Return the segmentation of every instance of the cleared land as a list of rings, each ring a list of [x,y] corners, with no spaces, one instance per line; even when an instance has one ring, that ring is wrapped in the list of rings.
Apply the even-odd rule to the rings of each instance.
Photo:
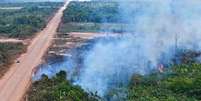
[[[184,51],[183,53],[179,55],[182,61],[182,65],[172,65],[172,68],[165,68],[163,73],[159,72],[154,72],[149,75],[133,75],[132,79],[127,87],[122,87],[109,91],[106,98],[110,98],[112,95],[118,98],[122,98],[120,97],[118,92],[125,91],[126,89],[127,96],[123,101],[184,101],[197,101],[201,100],[201,65],[195,62],[194,59],[198,57],[197,53],[193,52]],[[94,2],[89,2],[81,3],[77,2],[73,2],[68,6],[70,6],[65,12],[62,25],[60,26],[59,31],[60,33],[56,35],[55,40],[52,46],[48,51],[51,57],[51,54],[62,55],[62,52],[65,53],[70,49],[76,46],[73,46],[77,44],[83,43],[83,37],[86,37],[90,39],[93,35],[97,35],[88,32],[96,32],[100,31],[98,26],[102,26],[101,19],[106,17],[104,12],[110,12],[111,15],[116,15],[111,12],[111,9],[105,8],[105,10],[102,5],[109,4],[104,2],[100,3]],[[88,94],[84,91],[78,86],[72,86],[71,82],[65,79],[67,73],[61,72],[56,75],[56,76],[52,78],[48,78],[47,76],[43,76],[41,80],[34,82],[31,88],[28,93],[28,97],[30,101],[38,100],[57,101],[66,101],[66,99],[70,101],[95,101],[93,94]],[[99,12],[95,11],[95,7],[100,9],[104,9],[100,16],[100,19],[97,20],[91,19],[91,15],[95,15],[92,17],[96,18]],[[121,26],[122,22],[107,22],[109,19],[104,22],[110,24],[115,23]],[[110,2],[109,5],[115,5]],[[80,33],[79,31],[84,32],[88,33]],[[120,32],[124,32],[120,28]],[[92,11],[94,13],[88,13]],[[96,95],[95,98],[99,98]],[[70,12],[68,12],[70,8]],[[77,33],[70,33],[75,32]],[[122,93],[119,94],[122,95]]]
[[[105,2],[93,1],[91,2],[81,2],[83,3],[77,2],[72,2],[69,4],[69,8],[67,8],[64,12],[62,23],[59,28],[58,30],[60,33],[75,32],[91,32],[95,33],[104,32],[111,32],[118,33],[129,32],[133,32],[133,29],[129,29],[128,30],[129,26],[134,26],[130,24],[127,21],[121,20],[121,16],[119,16],[121,12],[119,12],[119,7],[118,3],[114,2]]]
[[[1,63],[0,68],[0,79],[4,74],[7,70],[8,70],[10,66],[14,61],[21,53],[26,51],[27,46],[35,35],[35,33],[43,29],[48,22],[61,5],[63,3],[47,3],[41,2],[39,3],[0,3],[0,13],[0,44],[2,45],[0,48],[3,52],[1,52],[1,57],[3,57],[0,61]]]
[[[80,21],[81,22],[72,21],[74,20],[65,22],[67,17],[72,16],[76,16],[79,12],[80,14],[79,10],[82,10],[88,12],[91,12],[79,5],[79,3],[75,2],[71,2],[68,7],[64,12],[64,15],[62,21],[58,30],[58,34],[55,36],[54,41],[52,45],[49,49],[45,57],[45,62],[43,63],[48,62],[48,61],[52,63],[57,62],[63,58],[69,57],[73,55],[70,52],[72,49],[81,47],[87,44],[89,40],[105,36],[114,36],[119,34],[115,33],[106,33],[105,28],[108,28],[108,26],[111,26],[110,29],[115,29],[120,30],[122,26],[126,25],[122,23],[109,23],[105,22],[104,24],[101,22],[94,22],[88,21],[84,22]],[[59,101],[65,101],[66,99],[70,101],[97,101],[97,99],[101,99],[95,94],[92,94],[86,93],[83,89],[78,86],[75,86],[71,84],[71,82],[65,79],[61,80],[60,79],[65,77],[66,75],[61,76],[62,73],[58,73],[58,75],[53,78],[52,79],[45,76],[44,76],[42,80],[34,82],[32,86],[28,92],[27,98],[31,101],[38,100]],[[105,6],[101,6],[99,3],[96,5],[100,5],[100,6],[95,9],[97,9],[100,7],[106,7],[106,5],[113,5],[113,4],[109,2],[110,3],[101,3]],[[98,2],[90,3],[88,2],[84,4],[88,6],[94,5],[92,6],[95,7],[97,6],[93,6]],[[62,95],[58,95],[57,91],[58,92],[62,92]],[[60,80],[56,83],[53,83],[56,81],[54,80]],[[67,11],[72,10],[71,14]],[[103,31],[99,32],[102,27]],[[76,7],[76,5],[78,10],[75,11]],[[78,18],[82,18],[83,17],[77,16]],[[105,27],[104,28],[101,26],[105,25]],[[108,13],[107,14],[111,12],[104,11]],[[89,17],[89,14],[85,16]],[[100,21],[103,18],[99,18]],[[72,14],[73,10],[75,12]],[[71,17],[72,19],[75,17]],[[91,8],[88,9],[92,10]],[[54,88],[51,87],[54,86]],[[68,82],[67,84],[65,83]]]
[[[0,92],[0,96],[1,100],[6,101],[20,101],[30,84],[33,71],[36,66],[41,63],[41,60],[46,51],[50,45],[52,41],[52,39],[56,32],[56,30],[61,20],[63,14],[63,10],[66,9],[67,6],[69,2],[67,1],[64,6],[60,9],[59,10],[48,24],[44,30],[37,34],[37,35],[33,40],[28,48],[26,53],[21,55],[18,59],[19,63],[14,63],[11,68],[0,81],[0,87],[1,91]]]
[[[6,43],[0,43],[0,77],[2,77],[7,70],[8,70],[10,66],[18,56],[22,53],[26,51],[25,48],[26,50],[26,46],[25,46],[21,43],[10,43],[4,42]]]
[[[72,83],[66,79],[67,74],[64,72],[60,72],[53,78],[52,79],[45,76],[39,81],[34,82],[30,89],[27,93],[27,99],[30,101],[99,101],[96,99],[100,98],[96,95],[94,94],[89,94],[82,89],[81,87],[72,85]],[[85,44],[87,44],[85,42],[96,37],[99,37],[103,35],[100,33],[85,33],[75,32],[73,33],[68,33],[65,37],[65,34],[57,34],[55,38],[54,37],[54,42],[50,48],[49,49],[46,56],[45,57],[46,62],[50,60],[53,58],[51,62],[58,62],[56,59],[62,60],[62,57],[67,57],[73,55],[67,52],[70,51],[75,48],[80,47]],[[62,99],[59,94],[60,93],[55,93],[57,92],[62,92]]]

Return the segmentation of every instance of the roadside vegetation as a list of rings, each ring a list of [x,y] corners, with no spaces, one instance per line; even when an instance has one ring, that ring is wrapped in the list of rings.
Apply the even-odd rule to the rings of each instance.
[[[51,17],[62,4],[63,3],[49,2],[36,2],[32,3],[28,2],[26,3],[0,3],[0,38],[10,38],[23,39],[30,38],[37,32],[44,28],[46,24]],[[26,46],[22,43],[0,43],[0,76],[1,78],[4,74],[9,68],[9,67],[14,61],[17,57],[19,55],[24,52],[25,52],[26,48]]]
[[[98,101],[98,96],[97,96],[93,94],[86,93],[82,88],[78,86],[74,86],[67,80],[66,79],[66,73],[62,71],[55,76],[56,77],[51,78],[51,79],[44,75],[40,81],[37,81],[33,83],[31,88],[29,92],[28,90],[29,97],[28,95],[28,101]]]
[[[62,3],[40,2],[42,3],[0,3],[0,7],[6,8],[7,7],[21,7],[21,9],[1,9],[0,12],[0,36],[12,37],[17,38],[25,38],[33,36],[34,34],[35,33],[39,31],[43,28],[44,28],[46,24],[50,18],[53,14],[53,12],[55,12]]]
[[[4,76],[3,75],[9,68],[8,69],[9,65],[11,65],[13,63],[15,58],[20,54],[26,51],[26,50],[25,46],[21,43],[15,43],[17,44],[11,43],[0,43],[0,77]]]
[[[128,101],[133,101],[135,98],[135,101],[200,101],[201,99],[201,65],[193,63],[194,64],[188,64],[177,65],[165,70],[165,72],[163,73],[154,73],[150,75],[145,76],[139,75],[134,75],[131,81],[130,85],[128,89]]]
[[[160,73],[156,71],[148,75],[133,75],[128,86],[122,89],[126,89],[127,97],[123,101],[201,101],[201,64],[194,61],[192,56],[197,56],[194,52],[190,52],[186,51],[178,55],[182,63],[176,64],[176,63],[168,68],[164,68],[164,72]],[[63,22],[60,26],[58,30],[60,33],[75,32],[97,32],[106,31],[117,32],[119,33],[124,32],[123,27],[130,26],[126,22],[119,20],[118,13],[118,5],[114,2],[100,2],[94,1],[92,2],[84,2],[80,3],[76,2],[71,2],[68,7],[64,12]],[[48,78],[48,77],[44,75],[41,80],[34,82],[28,94],[28,99],[31,101],[95,101],[100,98],[95,95],[90,93],[86,93],[82,88],[78,86],[74,86],[70,81],[66,80],[66,72],[59,72],[56,76],[52,78]],[[111,97],[117,93],[111,90]]]

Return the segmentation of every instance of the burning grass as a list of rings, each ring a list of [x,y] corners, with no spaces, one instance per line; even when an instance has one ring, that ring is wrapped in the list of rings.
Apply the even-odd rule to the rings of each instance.
[[[44,68],[52,68],[51,76],[48,74],[50,78],[44,74],[40,80],[33,83],[32,87],[28,93],[28,99],[31,101],[52,101],[53,98],[56,101],[64,101],[67,99],[70,101],[78,100],[85,101],[95,101],[98,99],[109,101],[134,101],[132,100],[139,101],[145,100],[152,101],[160,101],[162,100],[167,101],[171,100],[172,101],[184,100],[185,101],[196,101],[201,99],[200,92],[201,94],[201,77],[201,64],[197,63],[191,61],[187,62],[189,64],[182,63],[178,65],[175,64],[168,68],[163,68],[163,72],[160,72],[157,70],[147,75],[133,74],[132,78],[128,81],[130,82],[127,86],[123,84],[116,84],[119,86],[109,89],[106,95],[102,98],[98,97],[95,93],[88,92],[88,93],[78,86],[74,86],[73,83],[77,78],[81,69],[83,61],[82,55],[83,51],[91,50],[91,45],[87,45],[89,46],[84,46],[76,49],[77,51],[76,55],[77,59],[77,71],[71,72],[69,67],[66,72],[62,72],[58,73],[54,76],[53,72],[57,67],[58,71],[65,70],[65,66],[62,70],[62,63],[66,63],[67,60],[65,59],[59,62],[58,61],[53,63],[50,60],[47,65],[51,67],[44,66]],[[190,60],[194,60],[197,56],[186,57],[191,52],[184,51],[187,53],[182,53],[181,57],[185,57],[186,61]],[[74,78],[68,77],[74,75]],[[67,71],[68,76],[65,75]],[[192,54],[197,54],[196,52]],[[93,43],[93,40],[90,41]],[[70,65],[65,65],[68,66]]]
[[[110,84],[112,84],[103,97],[104,100],[108,100],[117,101],[114,99],[126,100],[131,101],[135,99],[136,101],[147,100],[157,100],[166,99],[175,101],[177,100],[186,99],[186,101],[191,100],[199,100],[199,94],[192,97],[186,89],[193,91],[191,94],[197,90],[195,89],[200,89],[198,85],[201,83],[199,83],[194,88],[193,84],[196,84],[196,81],[201,79],[198,78],[200,74],[198,74],[201,66],[196,61],[199,56],[200,58],[200,53],[198,52],[187,50],[178,50],[176,59],[172,58],[172,64],[164,64],[164,66],[168,66],[161,72],[157,70],[153,70],[153,71],[146,75],[137,74],[133,73],[131,79],[127,80],[131,84],[125,84],[122,82],[118,82],[126,80],[129,78],[124,79],[122,77],[120,80],[120,76],[126,76],[121,73],[114,74],[116,79],[111,79]],[[70,56],[57,57],[63,60],[55,61],[55,58],[47,58],[49,61],[42,66],[38,73],[43,73],[47,75],[52,79],[54,79],[56,74],[61,70],[66,71],[67,75],[65,81],[71,82],[71,85],[77,82],[81,77],[81,72],[83,72],[85,58],[86,52],[90,51],[94,46],[93,46],[98,40],[102,40],[102,38],[96,38],[91,40],[85,41],[87,44],[80,47],[75,48],[71,48],[69,52]],[[186,88],[180,88],[180,91],[177,91],[179,83],[184,83],[183,87],[188,87]],[[31,95],[35,92],[31,91],[29,95],[29,99],[36,99]],[[45,86],[41,83],[38,85],[34,84],[32,90],[38,86]],[[112,39],[117,39],[112,37],[104,41],[105,44]],[[191,85],[184,85],[190,81],[195,80]],[[43,82],[45,77],[42,77],[41,80],[35,82],[42,82]],[[51,92],[59,92],[53,89],[52,88]],[[39,89],[35,93],[39,93],[42,91]],[[52,94],[44,93],[46,95],[52,96]],[[70,60],[74,64],[69,65]],[[91,94],[90,90],[84,90]],[[96,95],[98,91],[91,93]],[[43,99],[46,97],[42,97],[38,99]],[[173,62],[177,59],[177,63]],[[70,40],[76,42],[78,41],[72,40]],[[179,92],[184,90],[184,92]],[[48,88],[51,86],[47,86]],[[97,85],[92,85],[95,86]],[[59,100],[62,101],[64,100]]]
[[[68,73],[67,79],[75,85],[79,85],[87,92],[99,95],[105,100],[122,101],[129,101],[138,100],[136,101],[148,100],[152,101],[169,100],[175,101],[180,100],[200,100],[200,62],[199,64],[201,44],[200,43],[200,32],[198,27],[200,19],[198,10],[200,7],[195,3],[190,4],[190,3],[186,1],[182,2],[178,1],[164,1],[160,0],[154,1],[144,1],[138,0],[131,4],[129,0],[125,0],[125,3],[117,0],[117,5],[110,5],[106,7],[100,5],[104,5],[105,2],[101,2],[97,7],[88,2],[76,3],[75,2],[71,3],[69,8],[65,11],[64,18],[59,30],[60,32],[77,31],[102,31],[101,28],[109,32],[115,32],[116,28],[121,32],[134,30],[134,33],[121,35],[118,37],[105,37],[101,39],[98,38],[90,41],[91,43],[71,51],[72,52],[71,56],[67,56],[66,60],[59,63],[51,64],[46,64],[43,69],[39,70],[38,74],[40,78],[43,73],[48,75],[48,77],[52,77],[62,70]],[[110,24],[112,23],[116,23],[115,30],[108,29]],[[122,21],[131,24],[127,26],[117,25]],[[116,19],[117,15],[123,20]],[[66,26],[68,26],[73,29],[68,29]],[[185,15],[189,15],[188,20]],[[119,6],[120,9],[114,8]],[[110,23],[106,26],[105,23]],[[91,8],[95,7],[94,9],[88,9]],[[158,5],[160,3],[163,5]]]

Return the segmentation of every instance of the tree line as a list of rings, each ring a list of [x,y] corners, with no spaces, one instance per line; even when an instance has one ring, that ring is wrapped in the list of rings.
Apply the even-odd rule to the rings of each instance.
[[[18,4],[14,4],[23,7],[22,9],[16,10],[14,9],[0,10],[0,35],[8,36],[9,37],[13,37],[24,38],[32,36],[34,33],[40,30],[44,27],[48,20],[47,20],[53,13],[51,12],[55,12],[61,4],[62,3],[35,3],[31,4],[25,3],[26,4],[20,3]],[[0,4],[0,5],[4,5],[2,4]]]

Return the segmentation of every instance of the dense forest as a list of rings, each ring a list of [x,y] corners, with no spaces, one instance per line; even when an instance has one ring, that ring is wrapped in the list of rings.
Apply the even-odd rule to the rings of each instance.
[[[122,98],[123,100],[118,101],[201,101],[201,65],[195,61],[193,61],[193,57],[189,57],[189,53],[187,52],[182,53],[180,58],[181,62],[180,64],[173,64],[167,68],[164,69],[164,72],[153,71],[150,75],[142,75],[134,74],[130,82],[126,87],[120,88],[126,90],[126,98]],[[80,3],[76,2],[71,2],[68,8],[64,11],[63,23],[64,24],[60,25],[59,31],[63,33],[74,31],[88,32],[96,32],[101,31],[101,28],[114,32],[122,32],[122,26],[127,26],[126,22],[122,22],[118,16],[118,5],[113,2],[84,2]],[[52,78],[48,78],[48,77],[44,75],[41,80],[34,82],[28,94],[28,99],[31,101],[94,101],[101,99],[95,94],[88,93],[84,91],[81,87],[73,85],[70,81],[66,80],[66,73],[60,71],[56,76]],[[114,91],[108,92],[108,101],[112,95],[113,96],[118,93]],[[103,27],[103,23],[109,24],[105,27]],[[191,52],[190,56],[191,56],[195,53]],[[120,95],[119,99],[122,97]]]
[[[32,36],[34,33],[40,30],[44,27],[47,22],[49,18],[53,13],[51,12],[55,12],[62,3],[58,3],[43,2],[39,3],[4,3],[0,4],[0,7],[5,7],[3,8],[10,7],[23,7],[20,9],[1,9],[0,12],[0,35],[3,36],[19,38],[24,38]]]
[[[168,69],[166,69],[164,73],[154,73],[150,75],[144,76],[138,75],[134,75],[128,90],[129,94],[128,95],[128,101],[133,101],[135,98],[135,101],[200,101],[201,99],[201,65],[193,63],[194,64],[188,64],[176,65]]]
[[[85,2],[79,3],[81,2],[76,2],[74,1],[69,4],[68,8],[64,11],[63,22],[60,27],[59,30],[59,32],[63,33],[70,32],[77,32],[75,31],[82,32],[105,32],[107,31],[120,33],[118,32],[134,31],[131,29],[126,29],[127,26],[130,26],[130,24],[122,19],[120,18],[122,18],[119,13],[119,7],[118,3],[114,2],[101,2],[97,1]]]
[[[170,68],[166,69],[164,73],[160,73],[156,72],[149,75],[144,76],[140,75],[133,75],[133,77],[130,82],[129,86],[121,89],[127,89],[128,94],[126,98],[125,97],[123,101],[200,101],[201,99],[201,65],[193,63],[194,64],[190,64],[176,65]],[[48,77],[44,75],[40,81],[36,81],[32,86],[31,90],[29,92],[29,100],[32,101],[96,101],[101,99],[97,96],[90,93],[87,93],[78,86],[73,86],[70,82],[66,80],[66,76],[65,72],[60,72],[54,77],[50,79]],[[111,94],[108,95],[112,96],[114,95],[118,92],[111,91]]]
[[[118,4],[114,2],[99,2],[93,1],[95,2],[85,2],[81,3],[77,2],[71,2],[69,6],[64,12],[64,23],[71,22],[92,22],[96,23],[111,22],[118,22],[120,18],[118,15],[119,11],[118,8]]]
[[[48,78],[48,76],[44,75],[41,80],[34,82],[28,96],[30,101],[97,101],[95,100],[102,101],[201,101],[201,64],[195,60],[200,56],[199,53],[194,52],[186,50],[179,54],[179,60],[182,62],[178,64],[175,63],[162,70],[164,71],[154,70],[149,74],[145,75],[133,74],[132,78],[130,79],[129,84],[125,86],[121,86],[114,89],[110,89],[106,95],[102,98],[98,97],[95,92],[95,94],[88,92],[87,94],[81,87],[72,84],[70,80],[66,80],[67,74],[62,71],[52,78]]]

